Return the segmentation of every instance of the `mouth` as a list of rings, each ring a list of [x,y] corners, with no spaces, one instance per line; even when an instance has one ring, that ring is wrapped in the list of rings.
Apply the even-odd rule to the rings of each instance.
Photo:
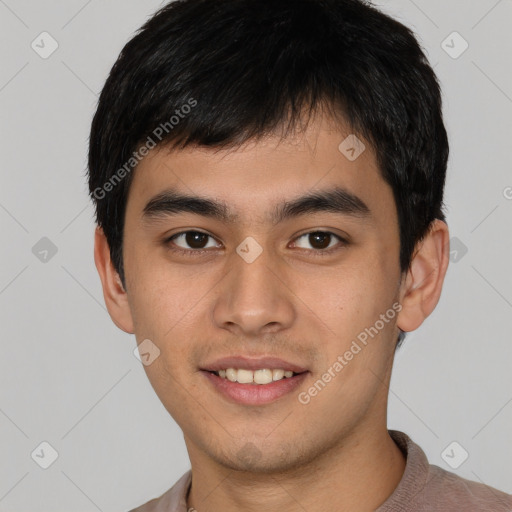
[[[220,397],[232,403],[247,405],[261,405],[270,403],[290,395],[305,381],[310,371],[305,367],[280,358],[270,357],[249,358],[244,356],[229,356],[202,365],[200,373],[206,377],[209,385]]]
[[[226,376],[221,376],[222,370],[213,371],[203,370],[200,373],[205,376],[210,388],[220,397],[230,403],[234,403],[238,405],[260,406],[288,398],[296,394],[299,387],[304,383],[310,372],[306,371],[299,373],[291,372],[291,376],[283,376],[279,378],[281,372],[278,370],[277,378],[273,381],[273,371],[271,381],[268,369],[258,370],[254,372],[249,370],[249,374],[256,374],[256,377],[244,374],[239,375],[242,370],[226,369]],[[266,383],[260,383],[253,381],[256,379],[262,381],[258,376],[259,371],[267,372],[264,376]],[[251,382],[239,382],[238,379],[247,381],[252,378]],[[237,371],[236,375],[228,370]],[[231,379],[227,377],[231,375]]]
[[[215,371],[213,370],[204,370],[218,377],[234,383],[254,385],[267,385],[271,383],[280,381],[284,379],[289,379],[307,372],[308,371],[299,372],[295,372],[281,368],[276,368],[272,369],[268,368],[259,369],[254,371],[249,369],[237,368],[227,368]]]

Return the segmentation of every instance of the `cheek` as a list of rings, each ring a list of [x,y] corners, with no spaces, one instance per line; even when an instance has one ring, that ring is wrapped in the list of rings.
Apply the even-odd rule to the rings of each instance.
[[[385,284],[381,281],[382,275],[371,270],[376,268],[375,264],[370,265],[361,260],[351,264],[341,265],[336,268],[331,268],[322,274],[318,273],[300,278],[300,296],[304,303],[312,309],[324,323],[344,340],[354,327],[366,322],[373,317],[378,308],[379,303],[384,302],[382,290]]]
[[[189,424],[197,423],[197,415],[202,415],[204,412],[201,406],[201,396],[196,387],[193,381],[185,376],[179,363],[181,355],[176,353],[176,347],[168,347],[171,349],[164,352],[151,365],[143,367],[148,379],[156,394],[167,411],[182,428]],[[207,425],[211,418],[206,417],[202,419]]]
[[[326,353],[330,364],[334,363],[339,356],[347,355],[348,364],[342,371],[351,382],[349,376],[359,372],[361,368],[371,367],[380,373],[382,369],[382,362],[387,359],[394,324],[396,317],[392,306],[394,299],[394,285],[392,276],[396,269],[387,269],[383,259],[370,258],[365,261],[359,257],[359,261],[345,268],[339,268],[335,276],[331,273],[323,279],[303,279],[303,289],[308,291],[303,302],[311,304],[311,309],[318,315],[314,322],[323,332],[317,336],[323,346],[322,350]],[[385,321],[380,318],[388,312]]]
[[[188,275],[191,271],[177,267],[173,268],[159,250],[145,251],[129,244],[128,239],[125,248],[125,269],[131,309],[138,335],[151,338],[151,336],[156,338],[166,334],[180,319],[184,317],[194,304],[194,297],[199,293],[192,284],[193,275]]]

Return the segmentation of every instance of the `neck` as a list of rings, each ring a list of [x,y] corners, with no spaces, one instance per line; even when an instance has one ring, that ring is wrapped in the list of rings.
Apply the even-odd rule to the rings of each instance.
[[[267,512],[295,512],[302,509],[311,512],[334,510],[341,512],[373,512],[390,496],[397,486],[405,470],[405,458],[385,428],[377,432],[358,432],[347,437],[337,446],[333,447],[309,462],[291,470],[277,474],[255,473],[235,470],[218,464],[191,446],[186,438],[192,467],[192,483],[187,496],[187,510],[194,509],[198,512],[209,510],[260,512],[263,506]]]

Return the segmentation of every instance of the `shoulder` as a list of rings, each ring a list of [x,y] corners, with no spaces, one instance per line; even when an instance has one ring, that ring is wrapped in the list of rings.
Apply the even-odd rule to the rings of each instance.
[[[457,511],[463,509],[474,511],[512,512],[512,495],[508,494],[504,492],[482,483],[466,479],[443,469],[435,465],[429,465],[429,474],[422,498],[425,502],[433,505],[430,510]]]
[[[189,470],[168,490],[159,497],[155,498],[136,508],[130,510],[129,512],[186,512],[186,495],[188,491],[191,480],[191,470]]]
[[[405,470],[399,485],[377,512],[459,512],[464,509],[473,512],[512,512],[512,496],[485,484],[463,478],[436,465],[430,464],[424,452],[419,445],[413,442],[411,438],[402,432],[390,430],[389,433],[406,458]]]

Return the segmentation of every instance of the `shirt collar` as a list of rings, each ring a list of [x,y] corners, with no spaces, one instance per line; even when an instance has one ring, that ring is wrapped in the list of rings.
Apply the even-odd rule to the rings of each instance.
[[[390,436],[402,452],[406,460],[406,464],[404,472],[398,485],[389,497],[375,512],[407,512],[411,510],[411,504],[423,491],[426,485],[429,473],[429,463],[427,458],[421,447],[412,441],[411,438],[404,433],[396,430],[388,430]]]

